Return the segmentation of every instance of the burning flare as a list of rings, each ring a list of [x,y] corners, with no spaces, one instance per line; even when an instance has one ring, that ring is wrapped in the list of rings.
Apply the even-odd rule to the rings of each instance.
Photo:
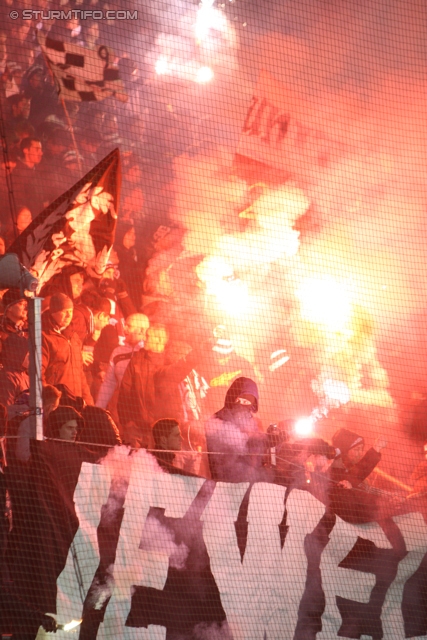
[[[231,316],[239,316],[247,312],[250,302],[250,298],[247,284],[235,277],[232,267],[219,257],[211,256],[206,259],[196,267],[196,273],[200,281],[204,283],[206,288],[206,294],[214,297],[220,309],[224,312]]]
[[[78,620],[73,620],[68,623],[64,624],[58,624],[57,626],[58,630],[62,630],[68,632],[75,630],[77,627],[81,625],[82,621],[82,619]]]
[[[350,293],[347,287],[330,277],[324,277],[320,278],[306,278],[296,293],[301,305],[301,314],[304,319],[316,324],[322,325],[327,329],[331,331],[341,331],[345,329],[351,319],[352,311],[352,302]]]
[[[206,66],[202,67],[200,67],[198,71],[197,70],[196,81],[199,83],[206,83],[210,81],[214,78],[214,74],[211,68]]]

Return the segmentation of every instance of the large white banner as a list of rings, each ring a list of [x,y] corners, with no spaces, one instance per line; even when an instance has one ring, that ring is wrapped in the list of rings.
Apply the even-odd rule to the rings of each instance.
[[[266,71],[261,71],[251,103],[248,110],[237,150],[237,154],[286,172],[304,174],[316,167],[326,167],[345,151],[345,145],[327,131],[324,121],[321,125],[316,117],[315,100],[311,103],[306,102],[291,88],[280,83]]]
[[[353,526],[332,515],[307,491],[292,490],[287,496],[285,487],[267,483],[243,484],[216,483],[199,478],[165,474],[152,457],[143,450],[131,456],[125,447],[114,449],[101,464],[83,464],[74,496],[79,525],[64,569],[58,579],[57,620],[62,623],[83,618],[83,626],[91,619],[91,633],[86,626],[84,637],[120,640],[137,639],[163,640],[167,637],[248,640],[286,640],[315,638],[325,640],[340,637],[402,639],[408,637],[427,638],[427,629],[421,634],[426,619],[420,587],[427,578],[416,579],[425,566],[427,527],[420,512],[394,517],[390,528],[374,523]],[[57,631],[56,638],[70,638],[66,632]]]

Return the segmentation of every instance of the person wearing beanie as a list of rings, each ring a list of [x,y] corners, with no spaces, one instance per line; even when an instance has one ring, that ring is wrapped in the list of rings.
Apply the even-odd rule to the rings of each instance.
[[[42,351],[42,375],[43,383],[53,385],[64,384],[74,396],[82,397],[87,404],[94,404],[83,370],[82,343],[75,331],[66,331],[70,326],[73,316],[73,301],[69,296],[63,293],[56,293],[51,297],[49,309],[43,314]]]
[[[373,447],[364,453],[365,444],[364,439],[358,434],[342,427],[335,433],[331,441],[336,450],[337,456],[331,467],[332,488],[331,493],[331,506],[335,513],[347,522],[356,523],[368,522],[377,519],[380,508],[378,497],[367,490],[368,486],[365,481],[381,460],[381,450],[387,446],[387,441],[382,437],[378,438]]]
[[[287,487],[287,494],[293,489],[308,491],[327,506],[329,501],[328,494],[329,494],[330,478],[329,469],[336,456],[336,450],[327,442],[320,438],[315,437],[298,439],[293,443],[285,443],[278,449],[275,482]]]
[[[56,293],[65,293],[73,302],[73,315],[70,329],[76,332],[82,342],[93,332],[93,318],[89,308],[83,303],[81,297],[84,290],[86,277],[86,273],[84,269],[77,265],[70,265],[61,270],[61,272],[55,275],[42,289],[40,293],[41,297],[47,298]]]

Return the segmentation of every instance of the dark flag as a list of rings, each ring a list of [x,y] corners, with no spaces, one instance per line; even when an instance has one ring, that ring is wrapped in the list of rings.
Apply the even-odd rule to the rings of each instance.
[[[60,95],[64,100],[81,102],[98,101],[113,95],[122,102],[127,102],[127,97],[121,80],[120,80],[118,67],[114,63],[115,55],[111,49],[103,45],[99,46],[94,50],[47,37],[39,33],[38,37],[47,64],[54,77]]]
[[[101,276],[108,261],[115,236],[121,181],[120,152],[116,148],[73,186],[42,211],[11,245],[7,252],[17,254],[21,263],[39,278],[39,289],[55,275],[68,265],[82,266],[91,276]]]

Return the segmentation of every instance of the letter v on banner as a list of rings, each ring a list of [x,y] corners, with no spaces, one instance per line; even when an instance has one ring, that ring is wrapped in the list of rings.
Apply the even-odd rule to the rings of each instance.
[[[210,557],[211,569],[221,595],[221,600],[234,640],[293,639],[299,603],[304,590],[306,579],[307,561],[304,551],[304,536],[313,530],[324,513],[324,506],[306,492],[293,491],[288,501],[290,514],[289,518],[290,528],[282,551],[279,528],[284,514],[285,487],[258,482],[251,489],[248,513],[248,535],[244,558],[241,562],[234,526],[242,499],[249,484],[226,484],[218,483],[214,493],[203,515],[205,543]],[[291,611],[294,619],[290,621]]]
[[[169,552],[145,551],[139,548],[144,527],[150,507],[164,508],[166,517],[183,518],[205,481],[204,479],[167,474],[159,470],[153,472],[153,459],[146,451],[141,451],[133,459],[130,481],[124,506],[124,515],[121,527],[114,568],[114,581],[113,592],[97,636],[98,640],[131,640],[165,640],[167,628],[150,624],[147,629],[127,627],[125,625],[131,606],[132,591],[134,586],[145,586],[162,590],[166,582],[169,564]]]

